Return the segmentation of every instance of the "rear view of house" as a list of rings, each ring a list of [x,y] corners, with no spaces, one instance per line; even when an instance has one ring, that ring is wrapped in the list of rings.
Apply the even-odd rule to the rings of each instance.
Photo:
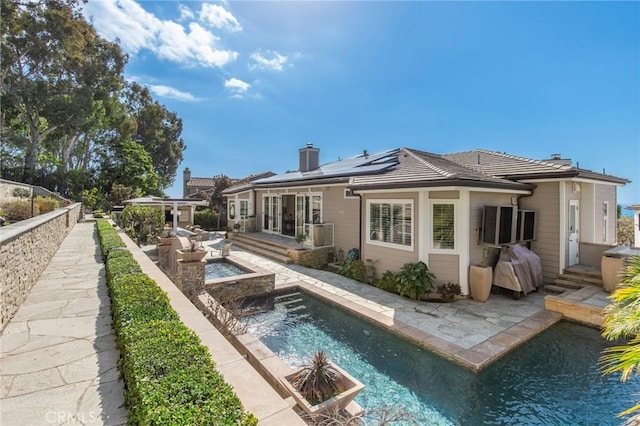
[[[625,179],[580,169],[557,156],[547,160],[536,160],[484,150],[441,155],[408,148],[400,148],[374,153],[363,152],[355,156],[324,164],[320,163],[320,150],[311,144],[299,149],[299,170],[255,180],[247,184],[232,186],[223,192],[228,201],[228,221],[240,223],[242,229],[294,238],[301,235],[308,240],[310,248],[332,247],[335,254],[358,253],[361,258],[374,261],[378,272],[399,270],[405,263],[424,261],[436,275],[439,283],[452,282],[460,284],[464,294],[469,294],[469,267],[475,264],[490,264],[495,261],[501,247],[517,243],[525,244],[541,258],[545,283],[553,281],[566,266],[579,263],[599,264],[601,253],[616,242],[616,188],[629,182]]]

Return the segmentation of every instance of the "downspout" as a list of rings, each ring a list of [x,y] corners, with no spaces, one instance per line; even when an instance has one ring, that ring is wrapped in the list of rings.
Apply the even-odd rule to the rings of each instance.
[[[525,198],[533,196],[536,188],[537,188],[537,185],[533,184],[529,184],[531,185],[531,189],[529,194],[521,195],[520,194],[517,198],[516,206],[517,205],[518,210],[521,210],[521,202],[520,202],[522,198]]]
[[[362,260],[362,239],[364,222],[365,222],[362,217],[362,213],[363,209],[362,207],[363,199],[361,194],[355,194],[358,196],[359,200],[359,232],[358,247],[358,251],[360,256],[360,260]]]

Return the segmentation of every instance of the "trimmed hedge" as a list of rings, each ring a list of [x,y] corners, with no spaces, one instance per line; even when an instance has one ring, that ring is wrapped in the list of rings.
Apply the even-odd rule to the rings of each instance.
[[[114,324],[121,353],[120,369],[126,385],[125,397],[129,411],[130,424],[158,425],[257,425],[257,420],[251,413],[245,413],[239,400],[231,388],[217,371],[207,348],[202,345],[198,336],[182,323],[170,304],[167,296],[152,279],[146,276],[128,251],[120,249],[124,244],[113,227],[105,220],[98,220],[98,229],[102,248],[106,258],[107,282],[111,299]]]

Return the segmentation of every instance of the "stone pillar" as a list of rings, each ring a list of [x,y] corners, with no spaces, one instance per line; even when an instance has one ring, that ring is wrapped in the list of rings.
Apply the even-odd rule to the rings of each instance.
[[[170,253],[172,248],[171,245],[157,245],[158,259],[158,266],[164,271],[168,269],[169,263]]]
[[[182,260],[178,260],[177,265],[176,284],[181,291],[188,297],[192,296],[194,292],[204,287],[205,269],[206,261],[202,260],[197,262],[185,262]]]

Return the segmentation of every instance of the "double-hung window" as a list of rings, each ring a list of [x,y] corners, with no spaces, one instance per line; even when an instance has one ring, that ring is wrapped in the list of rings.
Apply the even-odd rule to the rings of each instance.
[[[448,202],[434,202],[431,204],[432,234],[432,248],[438,250],[455,250],[455,204]]]
[[[387,245],[411,248],[413,240],[413,200],[367,200],[368,222],[368,229],[367,242],[380,245]]]

